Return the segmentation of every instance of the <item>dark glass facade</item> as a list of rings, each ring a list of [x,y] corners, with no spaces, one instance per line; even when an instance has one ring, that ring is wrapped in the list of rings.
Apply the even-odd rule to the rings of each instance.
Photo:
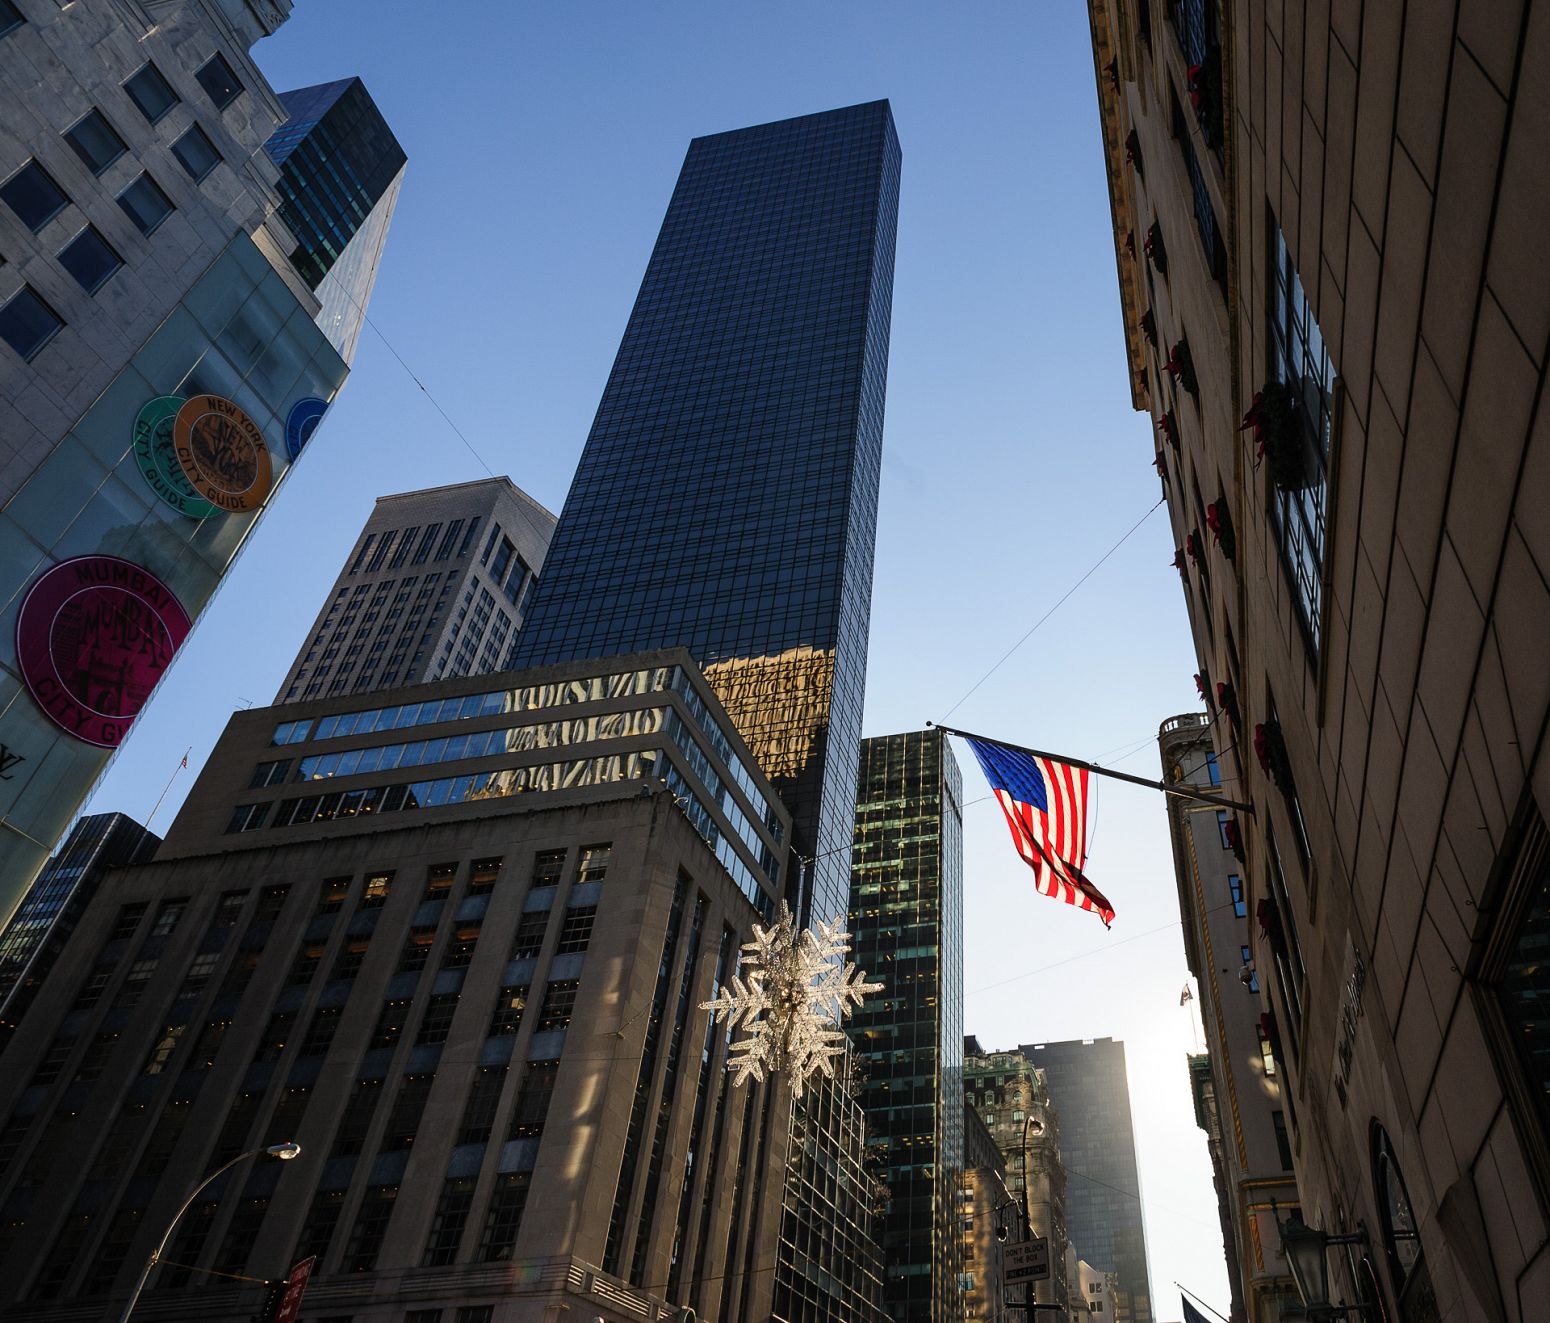
[[[964,1169],[963,995],[961,774],[940,729],[866,739],[862,742],[853,851],[850,920],[854,961],[885,989],[867,1000],[852,1022],[851,1038],[865,1064],[861,1097],[866,1114],[869,1155],[891,1192],[881,1239],[885,1268],[884,1306],[895,1323],[938,1323],[961,1316],[959,1282],[962,1252],[958,1204]]]
[[[1133,1323],[1153,1323],[1148,1266],[1124,1046],[1120,1041],[1101,1039],[1020,1046],[1019,1051],[1046,1073],[1050,1099],[1062,1119],[1061,1149],[1067,1177],[1066,1200],[1066,1232],[1082,1259],[1097,1268],[1117,1273],[1120,1294],[1128,1301]]]
[[[691,143],[515,650],[517,667],[673,645],[688,646],[794,816],[796,850],[817,858],[797,909],[804,918],[845,916],[867,642],[901,153],[887,102],[876,102],[697,139]]]
[[[126,815],[111,813],[82,817],[26,895],[12,919],[0,933],[0,1049],[5,1045],[56,961],[99,882],[112,867],[147,861],[161,840]]]
[[[268,140],[265,151],[280,169],[280,215],[299,243],[290,260],[312,289],[317,288],[407,163],[407,157],[358,77],[281,93],[280,99],[290,117]]]

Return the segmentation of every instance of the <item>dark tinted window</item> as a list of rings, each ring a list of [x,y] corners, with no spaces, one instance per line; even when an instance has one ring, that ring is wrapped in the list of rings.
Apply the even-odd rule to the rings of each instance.
[[[226,108],[243,90],[243,86],[224,57],[219,52],[197,71],[196,77],[200,84],[217,108]]]
[[[0,311],[0,337],[25,360],[29,360],[39,352],[62,326],[63,322],[30,287],[23,287]]]
[[[95,108],[63,134],[66,140],[81,160],[93,173],[98,175],[127,150],[125,143],[102,113]]]
[[[60,262],[88,294],[94,294],[122,264],[120,257],[93,228],[88,227],[57,255]]]
[[[189,176],[197,182],[202,181],[222,158],[208,137],[198,125],[194,125],[172,145],[172,152]]]
[[[9,206],[28,229],[36,233],[68,204],[69,199],[54,181],[35,160],[31,160],[0,187],[0,198]]]
[[[4,35],[22,24],[25,20],[10,0],[0,0],[0,36]]]
[[[170,200],[148,175],[142,173],[118,198],[119,205],[145,236],[152,234],[174,209]]]
[[[124,83],[124,88],[137,107],[152,124],[156,123],[178,102],[179,98],[165,79],[152,65],[148,64]]]

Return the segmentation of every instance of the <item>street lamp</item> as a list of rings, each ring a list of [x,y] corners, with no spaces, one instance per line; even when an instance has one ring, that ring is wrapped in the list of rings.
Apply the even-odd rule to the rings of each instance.
[[[134,1286],[127,1303],[119,1319],[119,1323],[128,1323],[142,1291],[152,1271],[159,1261],[180,1219],[201,1192],[226,1171],[249,1158],[267,1155],[286,1162],[300,1155],[301,1146],[293,1140],[280,1143],[242,1153],[208,1175],[188,1196],[171,1219],[161,1240],[149,1257]]]
[[[1365,1231],[1335,1235],[1306,1225],[1296,1210],[1283,1222],[1276,1218],[1282,1250],[1310,1323],[1324,1323],[1352,1312],[1365,1312],[1365,1306],[1336,1306],[1330,1303],[1327,1252],[1331,1245],[1366,1244]]]

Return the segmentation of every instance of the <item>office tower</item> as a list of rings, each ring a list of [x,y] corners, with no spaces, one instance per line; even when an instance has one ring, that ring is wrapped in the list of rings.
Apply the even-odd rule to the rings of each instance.
[[[278,703],[416,684],[426,680],[490,672],[510,666],[513,644],[554,527],[554,517],[503,476],[379,498],[275,698]]]
[[[972,1036],[965,1042],[964,1075],[966,1098],[975,1107],[1004,1158],[1010,1190],[1016,1201],[1017,1217],[1027,1216],[1026,1228],[1049,1244],[1050,1277],[1032,1284],[1019,1298],[1055,1308],[1067,1301],[1066,1248],[1072,1239],[1067,1210],[1067,1171],[1062,1156],[1060,1116],[1052,1101],[1044,1075],[1018,1052],[985,1052]],[[1015,1218],[1008,1217],[1003,1223],[1014,1238],[1022,1233]]]
[[[290,260],[322,305],[317,322],[347,365],[353,360],[393,213],[402,184],[407,157],[358,76],[279,94],[288,119],[264,144],[269,157],[279,169],[280,217],[296,239]]]
[[[735,971],[739,947],[780,896],[767,867],[790,820],[685,650],[673,650],[373,693],[235,713],[152,863],[117,871],[101,884],[12,1046],[0,1088],[0,1311],[17,1323],[113,1313],[182,1198],[224,1160],[283,1138],[302,1144],[298,1159],[241,1166],[188,1209],[141,1304],[148,1316],[213,1323],[254,1313],[263,1288],[225,1274],[277,1280],[295,1261],[317,1255],[304,1315],[379,1323],[433,1315],[521,1323],[561,1316],[637,1322],[692,1302],[704,1318],[770,1318],[780,1184],[752,1182],[760,1144],[778,1169],[787,1160],[785,1122],[755,1137],[769,1087],[733,1088],[724,1068],[730,1034],[699,1009]],[[817,1182],[855,1177],[797,1162]]]
[[[111,868],[140,862],[150,857],[161,839],[124,814],[111,813],[86,816],[79,820],[43,870],[11,920],[0,932],[0,1052],[5,1046],[63,950],[96,886]]]
[[[1208,1051],[1190,1059],[1190,1073],[1197,1121],[1206,1135],[1217,1193],[1232,1298],[1230,1309],[1233,1323],[1271,1323],[1298,1301],[1280,1245],[1272,1207],[1298,1205],[1291,1144],[1293,1098],[1282,1093],[1279,1062],[1285,1055],[1275,1022],[1261,1015],[1260,978],[1252,957],[1252,933],[1242,867],[1226,834],[1229,811],[1171,796],[1166,798],[1187,959],[1199,989],[1198,1005]],[[1212,726],[1203,714],[1186,713],[1163,722],[1158,741],[1165,780],[1212,794],[1223,794]],[[1278,869],[1269,878],[1285,906],[1284,883]]]
[[[857,1011],[849,1030],[865,1068],[860,1097],[866,1111],[868,1151],[890,1188],[890,1199],[881,1238],[886,1277],[884,1304],[894,1323],[949,1323],[962,1314],[960,1196],[964,1167],[963,1067],[962,782],[955,758],[941,730],[932,730],[863,739],[858,779],[850,903],[851,958],[884,988]]]
[[[14,0],[0,11],[0,450],[0,596],[7,622],[0,636],[0,921],[9,917],[166,669],[346,375],[347,367],[313,321],[322,307],[288,260],[295,241],[278,215],[277,169],[262,148],[286,113],[248,54],[253,43],[282,23],[290,3],[198,0],[136,8],[105,0]]]
[[[1546,210],[1544,6],[1519,6],[1520,23],[1485,24],[1475,6],[1325,8],[1094,0],[1089,5],[1126,347],[1124,374],[1133,405],[1153,416],[1198,668],[1220,729],[1222,782],[1256,811],[1236,818],[1261,1011],[1274,1026],[1303,1222],[1335,1232],[1365,1226],[1370,1250],[1329,1256],[1331,1302],[1404,1317],[1535,1319],[1550,1291],[1550,1046],[1546,819],[1550,806],[1545,639],[1550,636],[1550,431],[1543,423],[1545,332],[1550,316],[1539,216]],[[1487,1252],[1481,1226],[1516,1231]]]
[[[1008,1185],[1005,1159],[979,1113],[966,1097],[964,1107],[965,1150],[962,1207],[962,1266],[964,1323],[1008,1323],[1007,1292],[1003,1274],[1003,1244],[1008,1242],[1016,1219],[1016,1201]],[[1001,1231],[1005,1229],[1008,1241],[1003,1241]]]
[[[1059,1112],[1061,1155],[1066,1169],[1065,1218],[1068,1235],[1082,1258],[1099,1270],[1118,1274],[1118,1323],[1151,1323],[1154,1319],[1124,1047],[1122,1042],[1104,1038],[1021,1046],[1018,1050],[1043,1073],[1051,1104]]]
[[[544,576],[519,639],[515,664],[525,666],[660,646],[688,646],[793,815],[796,852],[815,859],[798,917],[843,918],[847,902],[882,430],[900,157],[888,104],[882,101],[695,139],[689,149],[554,536]],[[788,888],[796,902],[802,869],[792,868]]]

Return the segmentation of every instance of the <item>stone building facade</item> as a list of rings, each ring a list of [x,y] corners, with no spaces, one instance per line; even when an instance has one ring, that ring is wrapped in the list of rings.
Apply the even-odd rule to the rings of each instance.
[[[1234,1323],[1276,1323],[1285,1304],[1296,1301],[1277,1235],[1275,1208],[1295,1206],[1298,1198],[1291,1147],[1292,1126],[1281,1088],[1281,1067],[1271,1047],[1270,1022],[1262,1010],[1259,975],[1252,957],[1252,925],[1242,868],[1223,833],[1228,810],[1171,796],[1166,798],[1187,961],[1199,988],[1198,1006],[1208,1051],[1190,1059],[1197,1120],[1207,1139],[1222,1220]],[[1212,725],[1206,716],[1189,712],[1163,722],[1159,740],[1164,780],[1208,794],[1222,793]]]
[[[734,1089],[724,1068],[730,1034],[698,1008],[736,972],[739,947],[779,895],[766,864],[791,822],[685,651],[678,650],[447,681],[356,698],[236,713],[153,862],[117,871],[101,884],[9,1053],[0,1095],[0,1257],[7,1319],[88,1319],[114,1310],[186,1192],[227,1159],[284,1139],[302,1144],[297,1160],[240,1165],[185,1213],[136,1317],[217,1321],[253,1313],[262,1290],[218,1273],[273,1279],[316,1254],[306,1315],[384,1323],[460,1310],[487,1323],[549,1320],[568,1309],[612,1323],[670,1317],[687,1305],[706,1318],[769,1318],[792,1102],[783,1084]],[[830,1193],[837,1220],[869,1228]],[[816,1182],[835,1172],[796,1162]],[[850,1104],[858,1165],[860,1111]]]
[[[979,1113],[966,1097],[964,1105],[964,1168],[961,1201],[962,1283],[965,1323],[1008,1323],[1002,1252],[1003,1238],[997,1230],[1011,1225],[1015,1200],[1006,1180],[1006,1161]]]
[[[1550,635],[1550,440],[1543,387],[1550,314],[1540,243],[1550,119],[1550,10],[1544,3],[1292,6],[1251,0],[1089,0],[1098,98],[1114,221],[1131,397],[1151,417],[1204,692],[1224,734],[1223,785],[1257,809],[1228,824],[1242,859],[1253,963],[1283,1088],[1303,1220],[1359,1241],[1328,1248],[1334,1303],[1376,1302],[1403,1320],[1532,1320],[1550,1297],[1550,1159],[1543,947],[1550,924],[1545,815],[1550,806],[1545,645]]]

